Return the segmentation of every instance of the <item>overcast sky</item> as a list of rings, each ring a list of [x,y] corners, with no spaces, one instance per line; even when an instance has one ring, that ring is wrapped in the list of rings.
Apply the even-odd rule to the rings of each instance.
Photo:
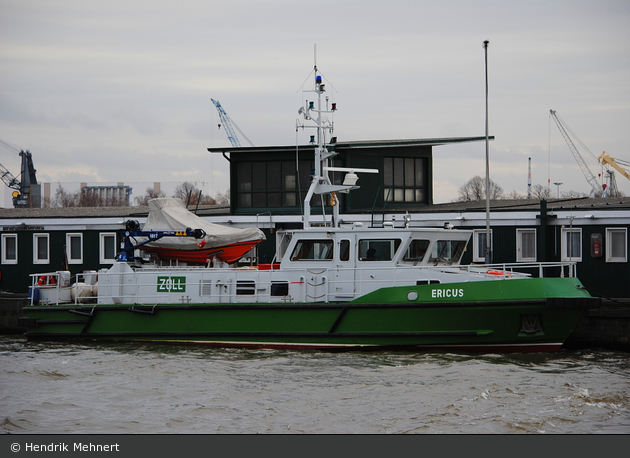
[[[247,138],[256,146],[307,144],[310,131],[299,132],[296,140],[295,121],[303,96],[300,89],[313,70],[315,44],[318,68],[329,83],[328,92],[339,108],[334,118],[336,135],[340,141],[485,136],[485,80],[483,40],[488,40],[489,113],[490,135],[497,137],[490,145],[490,176],[507,192],[526,193],[528,157],[532,161],[532,185],[562,182],[561,191],[590,191],[590,187],[548,112],[554,108],[591,153],[576,145],[593,174],[602,172],[594,157],[602,153],[630,162],[630,1],[618,1],[482,1],[411,1],[187,0],[0,0],[0,140],[31,151],[40,182],[195,182],[208,194],[225,191],[229,187],[227,162],[219,155],[211,155],[205,148],[230,145],[211,98],[217,99]],[[456,200],[459,188],[475,175],[485,176],[485,142],[434,147],[434,201],[438,203]],[[19,177],[21,160],[13,150],[0,145],[0,163]],[[619,189],[630,196],[630,181],[617,174]],[[144,189],[134,189],[134,197],[144,194]]]

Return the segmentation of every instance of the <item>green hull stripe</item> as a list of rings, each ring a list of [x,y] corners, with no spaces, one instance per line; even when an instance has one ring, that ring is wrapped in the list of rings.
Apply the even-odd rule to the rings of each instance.
[[[437,303],[442,304],[464,302],[473,304],[477,302],[496,302],[542,300],[550,298],[592,297],[583,289],[579,289],[583,286],[577,278],[570,277],[568,278],[548,278],[500,279],[489,281],[477,281],[411,286],[389,287],[380,289],[352,301],[350,302],[354,304],[416,302],[421,303]]]

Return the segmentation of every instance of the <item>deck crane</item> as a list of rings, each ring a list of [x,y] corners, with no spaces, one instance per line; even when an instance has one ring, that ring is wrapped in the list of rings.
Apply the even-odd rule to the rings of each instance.
[[[592,196],[601,194],[600,189],[601,188],[596,178],[590,170],[572,141],[566,130],[570,130],[564,121],[557,114],[555,110],[550,110],[550,114],[557,125],[569,148],[577,161],[587,181],[592,186],[591,195]]]
[[[234,128],[235,127],[247,141],[252,147],[253,145],[236,125],[237,124],[232,125],[233,123],[231,119],[218,101],[211,99],[211,100],[217,109],[219,116],[227,134],[232,146],[237,147],[241,147],[240,141],[236,135]],[[219,124],[219,128],[222,126]]]
[[[13,204],[15,208],[22,208],[39,207],[41,196],[40,186],[37,182],[36,171],[33,165],[32,154],[28,151],[20,150],[19,154],[21,158],[21,179],[16,178],[10,171],[0,164],[0,176],[3,182],[10,188],[14,190],[12,194],[13,200]],[[1,142],[6,146],[8,146],[6,142]],[[12,149],[18,150],[12,147]]]

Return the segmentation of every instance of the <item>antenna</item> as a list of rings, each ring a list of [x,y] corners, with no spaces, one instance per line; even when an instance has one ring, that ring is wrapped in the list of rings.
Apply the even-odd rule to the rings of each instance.
[[[317,71],[317,45],[315,42],[314,47],[314,70]]]
[[[532,157],[528,158],[528,172],[527,191],[527,199],[531,199],[531,158]]]

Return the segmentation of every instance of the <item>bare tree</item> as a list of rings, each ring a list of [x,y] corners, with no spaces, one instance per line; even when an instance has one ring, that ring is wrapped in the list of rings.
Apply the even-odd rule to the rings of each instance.
[[[586,193],[577,191],[569,190],[570,191],[562,192],[560,197],[568,199],[587,197],[589,196],[589,193]],[[597,192],[591,197],[601,197],[602,193],[601,192]]]
[[[216,204],[222,206],[226,206],[230,205],[230,191],[229,189],[223,193],[219,192],[216,194],[215,198]]]
[[[531,192],[532,198],[542,200],[547,200],[551,198],[552,196],[549,187],[546,187],[539,184],[535,184],[532,188]]]
[[[477,201],[486,199],[485,179],[479,176],[475,176],[458,190],[459,196],[458,201]],[[491,180],[489,180],[490,194],[490,199],[495,200],[503,197],[503,189],[497,184]]]
[[[200,190],[192,183],[187,181],[182,183],[176,187],[173,197],[181,199],[185,203],[191,205],[216,205],[216,200],[210,196],[204,196]]]
[[[55,192],[55,196],[50,203],[51,207],[76,207],[80,206],[80,191],[73,193],[67,191],[59,184]]]
[[[186,181],[182,183],[177,186],[172,197],[181,199],[185,203],[189,203],[189,200],[191,200],[193,195],[196,196],[199,192],[198,188],[191,182]]]
[[[147,206],[148,205],[148,201],[153,199],[156,198],[161,198],[166,196],[161,191],[157,192],[156,193],[154,187],[148,187],[147,189],[146,187],[145,195],[141,197],[137,197],[135,198],[137,205],[143,206]]]
[[[518,191],[514,190],[508,194],[505,195],[504,198],[510,200],[521,200],[526,198],[526,196],[517,192]]]

